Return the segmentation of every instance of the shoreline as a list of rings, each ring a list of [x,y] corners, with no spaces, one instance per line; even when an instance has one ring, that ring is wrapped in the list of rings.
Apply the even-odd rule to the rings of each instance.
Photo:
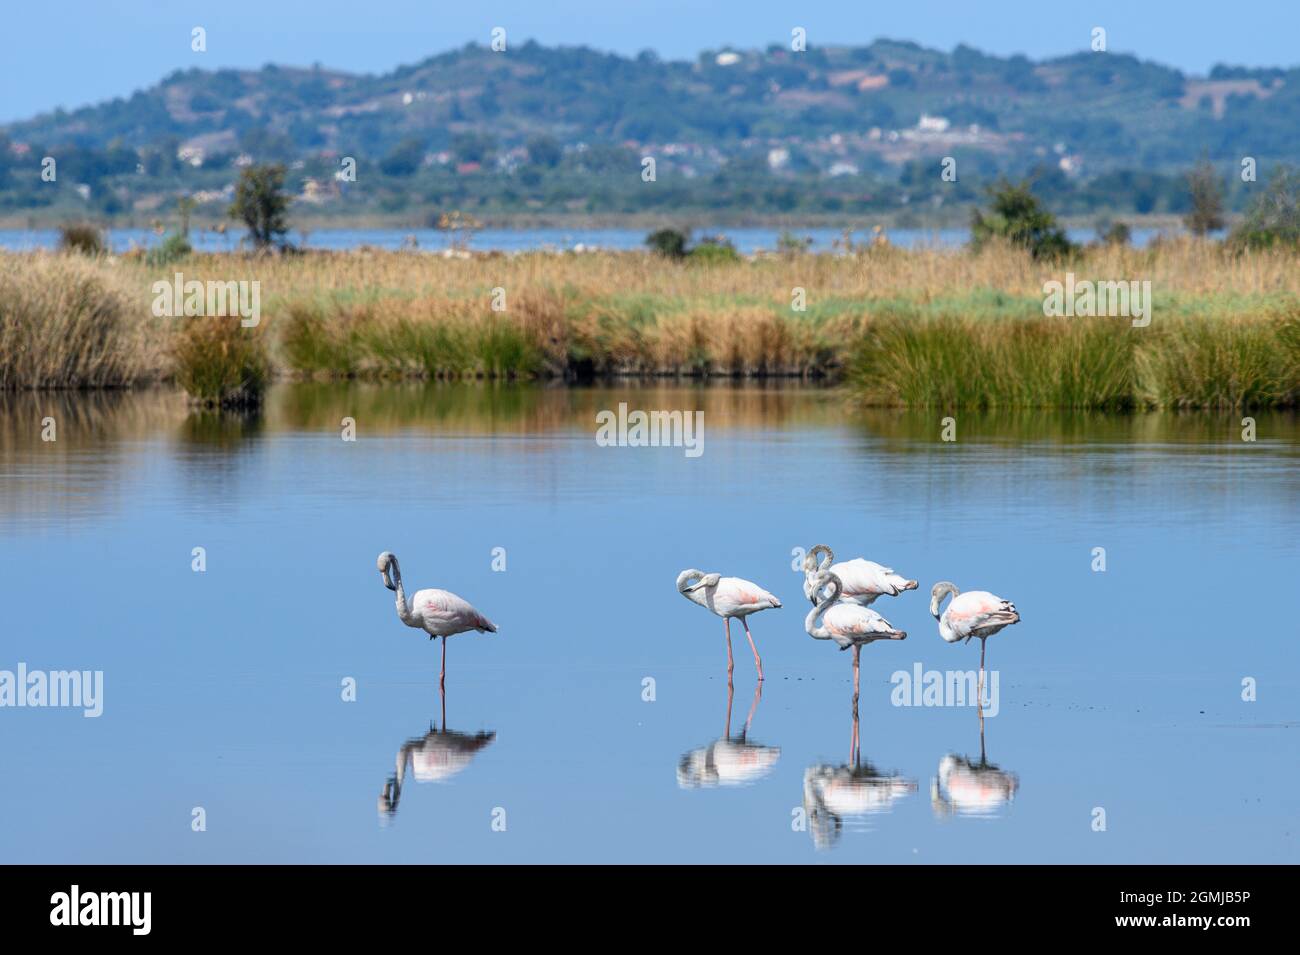
[[[748,213],[742,210],[669,213],[535,213],[485,214],[479,217],[485,229],[509,231],[550,230],[597,231],[651,231],[662,228],[691,229],[697,232],[716,228],[787,230],[795,234],[807,229],[851,229],[864,236],[878,225],[887,230],[930,231],[969,228],[971,207],[943,214],[883,212],[878,215],[802,214],[798,217]],[[422,231],[431,229],[429,212],[355,215],[309,214],[295,207],[291,235],[302,230],[369,230]],[[159,216],[144,212],[116,216],[78,215],[59,210],[41,213],[0,215],[0,231],[49,231],[73,222],[87,221],[106,229],[150,229]],[[1124,222],[1135,229],[1182,230],[1182,217],[1170,214],[1124,214],[1119,212],[1057,217],[1065,228],[1091,230],[1103,218]],[[191,220],[191,231],[212,231],[214,226],[231,226],[231,219],[197,212]],[[1240,215],[1228,216],[1230,225],[1240,219]]]

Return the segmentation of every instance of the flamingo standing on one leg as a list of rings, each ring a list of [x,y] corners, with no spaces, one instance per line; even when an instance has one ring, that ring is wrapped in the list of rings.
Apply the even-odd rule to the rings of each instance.
[[[804,559],[805,582],[804,593],[816,605],[816,580],[819,575],[826,572],[834,573],[841,579],[843,586],[842,599],[867,607],[880,596],[897,596],[905,591],[917,589],[918,581],[905,578],[889,567],[861,558],[835,563],[833,551],[828,545],[818,544],[810,549]],[[819,564],[816,556],[819,552],[823,555]]]
[[[933,585],[930,611],[939,623],[939,634],[945,642],[954,643],[974,637],[981,639],[980,669],[977,696],[981,704],[980,715],[982,721],[982,710],[986,640],[1007,626],[1020,622],[1020,616],[1012,602],[985,591],[960,592],[952,582],[943,581]],[[953,596],[947,607],[940,615],[940,606],[947,595]]]
[[[809,613],[805,622],[806,632],[815,639],[834,640],[842,650],[853,647],[854,705],[856,709],[859,692],[860,666],[860,651],[862,646],[878,640],[901,640],[906,638],[906,632],[897,630],[885,618],[875,611],[852,602],[840,601],[844,583],[837,575],[827,570],[819,575],[814,582],[813,597],[822,593],[829,584],[830,591]],[[822,626],[816,626],[818,617],[822,618]]]
[[[723,577],[716,573],[706,574],[698,569],[687,569],[679,574],[676,582],[678,591],[689,600],[709,610],[724,619],[728,657],[728,677],[730,681],[734,666],[729,625],[732,617],[740,618],[754,655],[759,681],[764,680],[762,663],[746,619],[749,614],[768,609],[781,608],[780,600],[753,582],[737,577]]]
[[[472,630],[480,632],[497,632],[497,627],[464,599],[448,591],[437,589],[426,589],[417,591],[408,607],[398,562],[394,554],[386,551],[378,556],[377,565],[386,587],[396,592],[396,608],[399,619],[407,626],[426,631],[432,638],[442,636],[442,662],[440,674],[440,687],[445,688],[446,651],[447,637]]]

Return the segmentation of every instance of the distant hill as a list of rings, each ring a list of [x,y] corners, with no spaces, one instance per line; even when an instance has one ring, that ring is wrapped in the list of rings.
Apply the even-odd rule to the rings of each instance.
[[[531,41],[498,53],[473,44],[379,76],[352,75],[319,67],[177,72],[127,98],[0,126],[0,209],[39,206],[51,197],[30,191],[25,174],[36,156],[64,154],[82,192],[105,198],[109,214],[136,207],[150,189],[141,172],[165,189],[221,190],[247,162],[297,161],[329,182],[339,157],[351,156],[383,182],[495,173],[517,177],[480,203],[485,208],[591,207],[592,184],[566,192],[562,183],[630,167],[638,175],[640,156],[655,155],[661,179],[691,180],[746,171],[773,184],[819,180],[868,203],[881,197],[868,183],[927,181],[941,156],[954,156],[970,180],[1029,173],[1081,184],[1114,173],[1168,179],[1204,155],[1227,169],[1249,154],[1263,166],[1292,157],[1300,137],[1300,69],[1217,68],[1201,79],[1125,54],[1085,52],[1043,61],[988,55],[962,45],[947,53],[901,41],[879,40],[866,47],[705,51],[693,62],[661,60],[649,52],[632,58],[580,48],[547,48]],[[473,198],[473,190],[435,186],[372,192],[368,199],[391,211],[412,203]],[[321,202],[336,199],[333,186],[316,195]]]

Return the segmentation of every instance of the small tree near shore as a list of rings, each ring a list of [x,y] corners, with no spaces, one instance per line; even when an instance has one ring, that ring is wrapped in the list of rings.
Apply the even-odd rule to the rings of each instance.
[[[1264,192],[1253,201],[1243,221],[1234,229],[1229,241],[1236,248],[1264,249],[1273,247],[1300,248],[1300,171],[1284,165],[1275,170]]]
[[[1053,214],[1043,207],[1031,190],[1029,182],[1013,183],[1001,180],[988,189],[992,208],[986,213],[976,209],[972,215],[971,232],[972,247],[977,250],[990,240],[1003,240],[1027,249],[1035,259],[1055,259],[1067,254],[1074,248],[1063,230],[1059,227]]]
[[[1223,188],[1219,177],[1208,160],[1202,160],[1187,174],[1187,183],[1192,206],[1184,219],[1185,225],[1192,234],[1201,237],[1224,227]]]
[[[276,244],[285,245],[284,236],[288,233],[287,212],[290,199],[284,192],[285,166],[278,164],[273,165],[251,166],[243,170],[235,192],[235,198],[229,210],[230,217],[242,221],[247,228],[257,250],[263,251]]]

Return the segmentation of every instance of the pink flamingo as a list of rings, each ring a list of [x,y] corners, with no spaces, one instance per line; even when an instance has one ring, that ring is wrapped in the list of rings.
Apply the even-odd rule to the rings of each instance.
[[[676,582],[678,591],[689,600],[709,610],[724,619],[728,657],[728,676],[730,681],[734,666],[729,625],[732,617],[741,619],[755,660],[759,681],[765,680],[761,660],[746,620],[748,615],[767,609],[782,608],[780,600],[753,582],[735,577],[723,577],[716,573],[706,574],[698,569],[687,569],[679,574]]]
[[[823,571],[814,582],[813,596],[820,595],[829,584],[830,591],[808,614],[805,624],[807,633],[816,639],[835,641],[841,650],[853,647],[854,705],[856,709],[859,692],[860,666],[860,651],[862,646],[878,640],[904,640],[907,632],[897,630],[885,618],[875,611],[855,603],[840,600],[843,584],[837,575],[829,571]],[[823,622],[820,627],[815,624],[820,616]]]
[[[432,638],[442,636],[442,664],[440,674],[440,687],[445,688],[446,646],[447,637],[472,630],[480,632],[497,632],[497,627],[464,599],[448,591],[437,589],[426,589],[417,591],[408,607],[397,558],[390,552],[382,552],[377,559],[377,565],[386,587],[396,592],[396,608],[399,619],[407,626],[426,631]]]
[[[981,640],[980,674],[977,695],[981,704],[980,715],[982,721],[982,710],[986,639],[1008,626],[1020,622],[1020,616],[1013,603],[988,592],[982,591],[960,592],[952,582],[943,581],[933,585],[930,612],[939,623],[939,634],[945,642],[954,643],[974,637]],[[940,606],[947,595],[953,596],[947,608],[940,614]]]
[[[811,548],[804,560],[805,581],[804,592],[815,606],[816,580],[821,573],[831,572],[839,577],[843,586],[842,599],[867,607],[881,596],[897,596],[905,591],[917,589],[918,581],[905,578],[895,572],[893,568],[860,558],[833,564],[834,555],[829,545],[819,544]],[[819,563],[816,558],[818,552],[824,555]]]

